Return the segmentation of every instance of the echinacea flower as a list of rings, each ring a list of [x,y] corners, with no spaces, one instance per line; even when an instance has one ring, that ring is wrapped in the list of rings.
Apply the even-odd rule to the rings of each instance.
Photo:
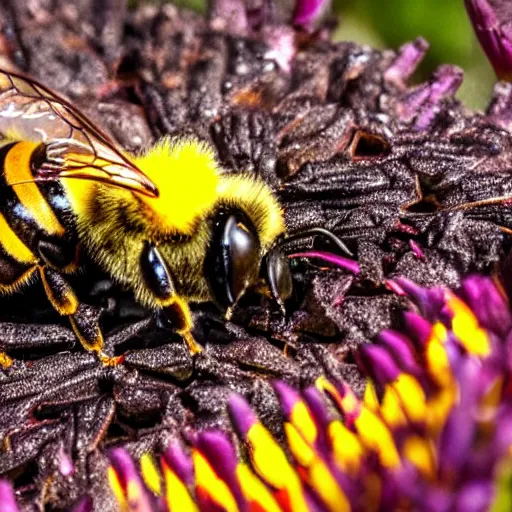
[[[427,290],[400,278],[395,285],[414,302],[418,312],[406,312],[404,330],[382,332],[376,345],[365,345],[359,352],[360,367],[369,377],[364,399],[359,399],[347,384],[319,377],[315,386],[299,392],[281,382],[275,382],[275,390],[282,407],[286,452],[260,422],[245,400],[236,395],[230,399],[229,412],[241,443],[242,459],[236,460],[235,449],[224,435],[218,432],[200,434],[187,455],[180,447],[180,465],[170,461],[169,451],[162,456],[161,474],[168,486],[161,493],[163,510],[185,510],[175,496],[183,495],[187,503],[195,502],[199,510],[253,510],[276,511],[325,510],[446,510],[475,511],[488,509],[499,490],[497,481],[512,447],[512,406],[508,385],[512,369],[508,357],[511,349],[512,317],[506,297],[488,278],[475,276],[466,279],[458,293],[438,288]],[[125,478],[131,471],[129,464],[118,477]]]
[[[186,512],[255,510],[269,512],[376,510],[455,511],[467,512],[487,510],[494,501],[507,498],[507,476],[511,474],[512,424],[512,404],[510,395],[512,314],[507,300],[500,289],[488,278],[476,276],[466,279],[457,292],[439,288],[425,289],[401,278],[394,282],[395,289],[409,298],[417,309],[405,314],[402,331],[383,330],[375,345],[366,345],[359,352],[360,367],[369,378],[363,398],[358,397],[346,383],[319,377],[314,386],[301,392],[279,381],[273,384],[282,409],[285,448],[273,437],[241,396],[233,395],[229,402],[229,415],[239,437],[236,444],[220,431],[209,431],[192,436],[188,446],[175,440],[162,454],[158,463],[150,453],[134,460],[124,448],[110,451],[109,480],[120,509],[144,512],[157,510]],[[9,484],[0,482],[1,512],[17,512]]]
[[[345,242],[354,259],[339,256],[333,243],[313,236],[290,245],[295,293],[283,314],[267,297],[252,296],[238,304],[229,323],[214,314],[210,305],[194,307],[196,332],[206,351],[193,359],[174,332],[136,307],[120,289],[105,282],[81,282],[80,296],[88,303],[107,306],[102,316],[107,346],[125,361],[114,368],[103,367],[77,344],[73,333],[47,312],[47,302],[36,285],[22,296],[0,297],[0,349],[5,355],[0,388],[0,475],[10,479],[20,507],[70,508],[74,505],[108,511],[116,504],[190,509],[221,506],[270,510],[289,507],[332,508],[335,502],[367,509],[375,503],[383,508],[416,493],[434,509],[487,499],[495,483],[461,474],[464,453],[472,454],[473,427],[453,442],[454,432],[472,421],[456,392],[463,371],[454,376],[451,361],[468,356],[454,339],[476,323],[457,322],[446,343],[422,345],[433,328],[441,339],[450,315],[438,322],[446,291],[429,292],[425,286],[459,286],[465,274],[492,272],[510,246],[512,181],[511,88],[499,83],[487,115],[471,112],[454,97],[463,75],[456,66],[440,66],[426,82],[411,86],[409,80],[429,46],[420,38],[395,51],[380,51],[348,41],[332,42],[323,2],[216,0],[206,18],[168,3],[141,2],[133,9],[123,9],[120,0],[91,11],[91,2],[36,2],[28,9],[14,0],[4,0],[0,9],[0,56],[84,107],[126,150],[140,152],[159,136],[198,136],[212,145],[225,172],[241,171],[258,175],[280,196],[290,234],[322,225]],[[416,296],[424,315],[406,314],[405,333],[382,332],[378,344],[359,351],[358,364],[373,379],[363,400],[364,379],[351,358],[357,346],[372,341],[409,304],[409,295]],[[472,348],[485,361],[486,339],[479,329]],[[441,473],[460,475],[460,481],[438,489]],[[498,323],[508,330],[505,317],[488,315],[480,327]],[[479,382],[479,364],[467,367],[467,380]],[[493,406],[486,409],[489,426],[494,427]],[[499,450],[493,445],[488,453],[492,466]],[[404,275],[422,287],[393,278]],[[226,401],[231,405],[232,422],[226,413]]]

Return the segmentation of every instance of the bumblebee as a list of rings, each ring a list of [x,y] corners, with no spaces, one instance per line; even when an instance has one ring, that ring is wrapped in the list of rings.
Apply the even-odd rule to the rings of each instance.
[[[106,133],[64,99],[37,82],[16,74],[0,71],[0,276],[0,292],[11,294],[39,277],[50,302],[59,314],[67,316],[76,335],[86,349],[97,353],[105,364],[114,364],[118,360],[103,354],[103,338],[99,325],[92,323],[68,281],[68,276],[79,270],[81,250],[117,283],[132,291],[140,304],[152,310],[163,309],[193,354],[202,350],[191,334],[193,324],[188,302],[213,301],[228,314],[243,294],[263,280],[281,308],[292,293],[292,277],[283,244],[299,237],[322,232],[346,249],[334,235],[320,228],[287,238],[282,209],[269,187],[255,176],[223,172],[216,162],[212,147],[193,139],[175,140],[166,137],[142,155],[126,155]]]

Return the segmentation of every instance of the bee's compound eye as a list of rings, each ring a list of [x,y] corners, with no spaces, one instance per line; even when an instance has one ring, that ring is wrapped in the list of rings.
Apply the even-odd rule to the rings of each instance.
[[[257,281],[260,263],[260,244],[257,236],[251,228],[242,220],[235,215],[229,215],[223,224],[219,225],[214,234],[210,251],[207,273],[214,298],[218,305],[224,308],[232,306],[249,286]]]
[[[163,300],[173,295],[175,291],[173,285],[172,280],[167,267],[160,253],[156,247],[150,243],[146,243],[141,255],[140,262],[142,274],[147,286],[158,298]]]
[[[284,312],[284,305],[287,299],[291,297],[293,290],[293,285],[291,272],[288,259],[282,250],[276,247],[277,248],[272,249],[267,256],[267,268],[268,282],[272,294]]]

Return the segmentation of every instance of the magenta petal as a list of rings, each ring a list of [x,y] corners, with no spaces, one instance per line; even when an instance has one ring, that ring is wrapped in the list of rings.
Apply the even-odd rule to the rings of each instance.
[[[420,348],[423,348],[425,344],[430,336],[432,331],[432,327],[430,323],[418,314],[411,312],[404,312],[404,320],[407,332],[413,341],[415,341]]]
[[[198,437],[196,447],[207,459],[218,476],[227,484],[234,496],[240,508],[243,509],[244,499],[236,476],[237,458],[233,446],[223,433],[214,431],[201,433]]]
[[[318,26],[318,22],[323,16],[325,12],[329,10],[331,2],[330,0],[297,0],[297,1],[293,18],[293,24],[301,27],[307,30],[312,30]]]
[[[276,381],[273,385],[279,399],[283,413],[287,419],[289,419],[294,407],[301,399],[301,398],[298,392],[283,382],[281,381]]]
[[[296,253],[289,255],[289,258],[317,258],[324,261],[338,266],[356,275],[360,272],[360,268],[359,264],[355,261],[335,254],[321,251],[308,251],[306,252]]]
[[[425,260],[425,255],[422,249],[415,241],[411,240],[410,239],[409,244],[413,253],[417,258],[421,260]]]
[[[292,28],[280,25],[278,26],[265,27],[263,34],[264,41],[266,42],[270,49],[265,53],[265,59],[274,61],[282,71],[289,73],[291,70],[292,63],[297,51],[295,40],[295,34]]]
[[[12,487],[9,481],[5,480],[0,480],[0,512],[19,512],[19,509],[17,505]]]
[[[495,491],[495,486],[492,480],[492,476],[489,474],[489,480],[474,480],[464,486],[458,493],[454,511],[457,512],[480,512],[489,510]]]
[[[386,349],[376,345],[362,345],[359,350],[358,359],[364,371],[372,377],[378,383],[384,385],[394,381],[400,373],[400,370]]]
[[[73,462],[69,454],[65,451],[62,446],[59,450],[59,456],[58,454],[59,460],[59,472],[65,477],[72,475],[74,473],[75,469]]]
[[[136,502],[133,502],[135,498],[133,494],[129,497],[132,501],[130,505],[132,510],[139,512],[152,512],[154,509],[152,501],[150,496],[141,480],[140,475],[129,453],[124,448],[115,448],[109,452],[109,459],[114,470],[119,479],[124,491],[134,487],[138,489]]]
[[[400,285],[396,280],[390,279],[386,279],[385,278],[384,283],[387,288],[394,293],[399,296],[406,296],[407,294],[406,292]]]
[[[400,48],[397,56],[392,65],[388,68],[384,74],[384,76],[387,81],[394,82],[400,85],[405,83],[409,77],[413,74],[419,64],[429,49],[429,45],[427,41],[421,37],[412,42],[407,43]]]
[[[422,370],[414,356],[413,349],[408,339],[403,334],[390,330],[384,330],[378,336],[378,340],[388,351],[398,365],[403,371],[412,375],[418,376],[422,374]]]
[[[509,0],[496,0],[492,3],[487,0],[465,0],[466,8],[480,43],[488,57],[497,74],[500,79],[510,80],[512,77],[512,5]]]
[[[212,20],[219,19],[223,20],[225,23],[233,33],[244,34],[248,32],[249,28],[249,22],[246,7],[242,1],[238,0],[213,0],[209,2],[209,15]]]
[[[194,481],[194,472],[193,463],[190,457],[185,452],[183,448],[179,442],[175,441],[169,445],[169,446],[163,455],[163,459],[182,481],[187,485],[192,485]]]
[[[234,394],[229,398],[228,407],[229,412],[234,425],[242,438],[245,438],[248,432],[252,426],[258,423],[258,419],[246,400],[241,396],[237,394]]]

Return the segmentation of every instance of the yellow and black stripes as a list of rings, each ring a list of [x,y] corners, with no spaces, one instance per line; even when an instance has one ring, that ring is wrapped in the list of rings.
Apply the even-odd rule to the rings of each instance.
[[[52,236],[62,237],[65,233],[65,229],[53,211],[47,199],[42,192],[38,183],[34,182],[34,177],[31,166],[34,151],[40,147],[40,144],[29,142],[19,142],[12,145],[5,154],[3,164],[3,175],[6,185],[13,190],[16,197],[20,204],[26,209],[37,224],[40,229]]]
[[[74,231],[65,228],[73,219],[63,186],[58,182],[33,182],[32,164],[33,156],[41,145],[24,142],[11,142],[0,147],[0,292],[13,292],[29,280],[38,266],[42,264],[38,247],[44,242],[63,246],[74,243],[69,235]]]
[[[13,142],[0,147],[0,216],[0,244],[6,253],[20,263],[33,264],[38,260],[37,245],[39,241],[46,238],[53,239],[64,239],[68,234],[65,225],[69,223],[72,217],[69,212],[69,203],[65,195],[64,189],[58,181],[50,182],[34,182],[34,177],[32,171],[32,161],[33,155],[40,145],[28,142]]]

